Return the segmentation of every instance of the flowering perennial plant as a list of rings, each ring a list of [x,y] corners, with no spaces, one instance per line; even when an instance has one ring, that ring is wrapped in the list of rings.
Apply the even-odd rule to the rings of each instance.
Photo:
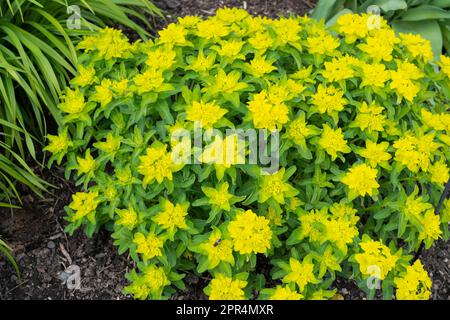
[[[68,232],[72,233],[82,225],[89,236],[103,226],[110,230],[120,253],[129,253],[137,267],[127,275],[131,284],[124,290],[138,299],[165,299],[185,288],[184,277],[193,273],[210,279],[203,292],[212,299],[327,299],[335,296],[336,290],[331,289],[336,278],[354,279],[371,298],[378,288],[367,284],[377,279],[385,299],[429,299],[431,282],[420,261],[412,262],[412,257],[422,244],[429,249],[437,239],[449,237],[450,201],[445,201],[442,210],[436,207],[449,176],[450,118],[448,102],[450,98],[450,57],[434,61],[428,41],[409,34],[396,35],[384,20],[378,29],[370,28],[368,15],[342,15],[331,29],[307,17],[271,19],[251,16],[245,10],[224,8],[206,20],[193,16],[183,17],[160,32],[154,41],[129,43],[120,31],[107,28],[80,42],[79,75],[74,78],[59,107],[65,119],[58,135],[50,135],[47,150],[53,154],[49,162],[65,160],[66,175],[73,178],[81,189],[67,207]],[[234,135],[213,137],[192,164],[180,164],[173,159],[172,150],[190,143],[172,138],[177,128],[192,132],[199,122],[204,129],[265,129],[280,132],[279,171],[270,173],[263,172],[262,165],[241,163],[234,158],[218,162],[213,150],[223,150],[225,141],[234,141]]]

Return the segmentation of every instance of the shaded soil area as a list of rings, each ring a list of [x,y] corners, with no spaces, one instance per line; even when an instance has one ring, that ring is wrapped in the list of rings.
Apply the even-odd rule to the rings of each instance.
[[[9,243],[14,250],[14,254],[22,272],[20,285],[11,266],[0,255],[0,300],[7,299],[130,299],[121,292],[127,283],[124,276],[133,266],[133,262],[125,255],[119,256],[108,232],[103,230],[90,239],[80,230],[70,237],[64,233],[64,206],[70,202],[70,197],[77,190],[72,184],[64,179],[62,169],[55,169],[51,171],[46,170],[38,172],[49,182],[57,187],[43,199],[39,198],[25,190],[21,190],[23,195],[23,208],[12,213],[4,209],[0,209],[0,236]],[[252,14],[274,17],[292,14],[306,14],[314,5],[315,0],[217,0],[159,0],[154,2],[165,11],[167,20],[155,21],[159,27],[176,20],[177,16],[194,15],[207,16],[212,15],[217,8],[222,6],[246,8]],[[433,280],[433,299],[450,300],[450,243],[439,242],[435,247],[427,251],[420,257]],[[202,289],[207,285],[209,279],[188,274],[185,280],[188,290],[176,294],[173,299],[205,299]],[[339,280],[336,284],[343,299],[363,299],[364,295],[353,282]],[[79,266],[80,274],[80,289],[70,289],[72,275],[69,266]]]

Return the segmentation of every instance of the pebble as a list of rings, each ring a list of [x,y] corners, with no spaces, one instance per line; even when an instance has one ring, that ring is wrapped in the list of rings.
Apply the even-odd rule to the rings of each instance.
[[[341,291],[343,295],[347,295],[349,293],[347,289],[345,288],[344,287]]]
[[[48,248],[50,249],[54,249],[55,247],[55,243],[53,241],[49,241],[47,245]]]

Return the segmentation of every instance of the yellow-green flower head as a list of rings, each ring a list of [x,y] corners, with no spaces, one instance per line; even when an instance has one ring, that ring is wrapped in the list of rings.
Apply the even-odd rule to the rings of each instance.
[[[322,72],[323,77],[331,82],[345,80],[354,77],[355,73],[355,66],[358,66],[362,63],[357,58],[347,55],[341,57],[335,58],[331,61],[324,63],[325,68]]]
[[[122,79],[120,80],[116,80],[111,83],[111,88],[116,95],[117,96],[125,96],[129,95],[128,89],[129,89],[128,85],[129,83],[128,79]]]
[[[214,102],[202,102],[194,101],[191,105],[187,107],[186,112],[186,119],[190,121],[197,122],[204,128],[210,128],[220,120],[229,110],[224,109],[219,106]]]
[[[188,44],[188,41],[186,39],[187,31],[183,26],[179,24],[171,23],[165,29],[161,30],[158,32],[159,36],[159,40],[158,38],[159,43],[167,44],[170,45],[183,46]]]
[[[78,73],[76,77],[75,77],[71,80],[71,84],[78,86],[83,87],[90,85],[96,80],[95,75],[95,68],[91,65],[87,67],[86,68],[81,65],[79,66],[78,67]]]
[[[216,17],[220,20],[228,24],[239,22],[249,17],[249,13],[246,10],[234,7],[232,8],[223,7],[225,8],[221,8],[217,9],[216,13]]]
[[[326,207],[319,210],[312,210],[308,212],[303,212],[299,214],[298,219],[300,223],[300,231],[298,240],[302,240],[307,237],[308,237],[311,242],[316,242],[323,243],[326,239],[326,234],[325,225],[328,220],[328,211]]]
[[[290,272],[282,279],[283,283],[295,283],[298,287],[300,292],[304,291],[306,285],[310,283],[315,284],[321,282],[315,277],[314,272],[314,264],[310,262],[305,260],[301,262],[297,259],[290,257],[289,262]]]
[[[387,80],[389,80],[390,76],[389,72],[386,69],[385,65],[380,63],[372,63],[370,64],[366,63],[361,64],[361,69],[362,73],[361,78],[362,78],[361,87],[371,86],[372,87],[383,88]]]
[[[162,210],[151,219],[163,228],[168,230],[171,240],[177,229],[187,229],[188,227],[186,223],[186,217],[188,214],[189,202],[174,204],[168,200],[164,200],[161,206]]]
[[[320,138],[318,142],[319,146],[322,148],[331,156],[332,160],[336,160],[338,153],[347,153],[351,152],[351,148],[347,145],[347,141],[344,138],[341,127],[335,130],[331,128],[328,124],[323,124],[323,131]]]
[[[288,107],[283,103],[273,104],[268,98],[267,92],[265,90],[253,95],[253,100],[248,102],[248,109],[251,113],[253,124],[256,129],[263,129],[274,130],[278,128],[281,128],[283,124],[287,123],[289,119],[288,115],[289,111]]]
[[[261,56],[256,56],[249,62],[251,63],[247,64],[249,71],[250,74],[257,78],[260,78],[267,74],[268,74],[273,71],[277,68],[271,64],[274,62],[266,60],[265,57]]]
[[[422,196],[416,197],[417,193],[418,193],[418,189],[416,189],[412,194],[407,197],[402,211],[409,219],[415,219],[413,218],[419,219],[422,213],[428,210],[433,208],[433,206],[425,201]]]
[[[94,144],[95,147],[104,152],[108,154],[115,154],[120,148],[121,143],[121,139],[119,136],[115,136],[110,132],[108,132],[105,141],[101,141]]]
[[[422,227],[419,232],[418,241],[425,240],[426,246],[428,249],[434,241],[440,239],[442,234],[442,231],[440,227],[441,221],[439,215],[435,214],[433,209],[428,209],[423,215],[420,219],[420,222]]]
[[[345,36],[346,43],[352,43],[359,39],[363,39],[367,36],[369,32],[368,15],[363,15],[353,14],[345,14],[339,17],[337,21],[337,28],[339,33]]]
[[[430,278],[427,272],[424,268],[420,260],[416,260],[413,265],[407,267],[405,272],[402,277],[396,277],[394,281],[396,288],[396,296],[397,300],[429,300],[431,295],[431,287],[432,283]]]
[[[207,72],[208,71],[214,66],[216,58],[216,53],[212,53],[208,54],[205,58],[203,51],[199,51],[198,56],[194,58],[193,59],[190,63],[187,68],[199,73]]]
[[[145,155],[139,157],[140,163],[138,167],[138,172],[144,176],[143,181],[143,186],[146,187],[150,183],[152,183],[155,179],[160,185],[165,179],[172,180],[173,178],[173,173],[181,169],[182,165],[178,165],[173,162],[172,158],[171,153],[166,151],[168,145],[160,145],[162,146],[148,147]]]
[[[441,68],[441,72],[443,72],[449,79],[450,77],[450,57],[443,55],[440,56],[440,61],[439,65]]]
[[[245,55],[241,53],[241,51],[245,43],[244,41],[236,40],[229,40],[227,41],[221,41],[220,44],[220,48],[217,49],[217,51],[220,56],[229,58],[231,62],[237,59],[245,59]]]
[[[91,37],[86,38],[78,44],[78,48],[90,50],[98,50],[99,56],[107,60],[115,58],[123,58],[128,54],[131,47],[126,37],[123,35],[121,30],[106,27],[106,28],[99,30],[98,36],[93,38]]]
[[[170,284],[170,282],[167,277],[166,273],[162,267],[158,267],[154,265],[148,265],[143,271],[143,275],[144,281],[146,285],[149,289],[150,293],[156,294],[162,291],[164,287]]]
[[[359,235],[359,231],[356,224],[359,218],[353,215],[350,219],[348,218],[332,218],[323,222],[326,230],[326,234],[324,240],[330,241],[330,242],[335,244],[336,248],[346,255],[347,251],[347,245],[353,243],[354,238]]]
[[[73,142],[70,140],[67,127],[65,127],[61,133],[57,135],[53,135],[49,134],[48,133],[47,138],[49,141],[48,145],[43,149],[44,151],[48,151],[52,153],[53,154],[66,154],[68,150],[72,145],[73,147]]]
[[[208,198],[209,204],[216,207],[226,211],[231,211],[230,201],[234,196],[228,192],[229,186],[228,182],[224,182],[219,184],[216,188],[202,187],[202,190]]]
[[[212,279],[209,285],[206,290],[210,300],[245,300],[245,294],[243,289],[247,286],[247,281],[238,279],[234,279],[219,273]]]
[[[82,92],[80,92],[78,88],[74,90],[68,89],[64,97],[64,102],[60,104],[59,105],[59,109],[68,114],[76,114],[80,113],[84,111],[85,105],[85,98]]]
[[[405,46],[410,54],[411,54],[413,58],[422,58],[427,62],[433,60],[433,53],[431,43],[428,39],[424,39],[422,36],[415,34],[408,34],[400,33],[401,44]]]
[[[172,48],[165,46],[156,47],[156,48],[152,47],[144,52],[147,54],[147,60],[145,61],[146,65],[150,67],[153,70],[160,70],[164,71],[171,68],[175,62],[176,56],[176,52]]]
[[[375,142],[368,140],[366,142],[366,148],[359,151],[358,154],[365,158],[368,163],[371,167],[376,168],[380,164],[385,164],[393,157],[386,151],[389,147],[389,142],[382,142],[378,144]],[[386,165],[383,166],[386,167]]]
[[[325,55],[334,56],[337,48],[340,46],[340,40],[335,37],[326,33],[324,33],[317,36],[311,36],[306,39],[306,45],[310,54],[319,55]]]
[[[228,231],[233,241],[234,246],[234,250],[241,254],[262,253],[266,253],[271,246],[272,235],[272,231],[269,226],[269,221],[264,217],[257,216],[253,211],[249,210],[243,212],[237,213],[235,219],[230,222],[228,226]]]
[[[269,220],[271,225],[280,226],[282,226],[285,221],[284,222],[283,216],[281,211],[278,211],[272,207],[270,207],[266,210],[268,211],[264,214],[265,218]],[[292,199],[296,199],[298,198],[294,198]]]
[[[216,76],[214,78],[213,83],[209,86],[202,89],[202,91],[208,93],[213,96],[220,94],[228,94],[243,90],[247,88],[248,84],[244,82],[240,82],[241,74],[239,71],[234,70],[227,74],[225,72],[223,69],[219,69]]]
[[[394,269],[398,260],[398,256],[392,254],[390,249],[386,246],[380,241],[375,241],[366,236],[360,244],[360,248],[364,251],[355,255],[355,261],[359,264],[359,268],[362,274],[366,277],[373,277],[382,280],[386,277],[391,270]]]
[[[115,175],[120,185],[121,184],[123,186],[131,184],[133,180],[133,175],[131,171],[131,169],[129,165],[128,165],[123,168],[115,168]]]
[[[358,109],[357,115],[354,121],[350,125],[350,127],[355,127],[360,128],[361,131],[365,131],[369,133],[376,131],[384,131],[384,126],[387,125],[386,117],[383,113],[384,108],[378,105],[374,102],[369,105],[364,101]]]
[[[141,254],[144,262],[156,257],[162,256],[162,249],[164,244],[164,240],[152,232],[149,232],[146,236],[142,233],[138,232],[134,235],[133,242],[136,246],[136,253]]]
[[[111,90],[112,81],[109,79],[103,79],[100,85],[96,86],[95,87],[96,92],[92,95],[91,99],[99,103],[101,107],[104,107],[113,100],[113,93]]]
[[[258,32],[250,37],[248,40],[249,44],[261,54],[265,53],[267,50],[273,46],[275,41],[272,37],[268,32]]]
[[[201,250],[207,255],[209,262],[209,269],[212,269],[219,265],[222,262],[227,262],[234,266],[233,247],[233,242],[228,239],[224,239],[222,234],[219,229],[215,229],[210,235],[207,241],[201,244]]]
[[[400,98],[404,98],[411,103],[420,90],[420,86],[412,80],[417,80],[423,77],[423,72],[419,69],[413,64],[408,62],[402,61],[397,61],[397,70],[390,72],[391,83],[390,84],[390,88],[397,92]]]
[[[139,300],[143,300],[147,299],[150,294],[150,289],[145,282],[143,276],[141,276],[135,279],[134,279],[133,283],[128,286],[124,288],[124,293],[131,294],[134,298]]]
[[[441,212],[441,215],[442,219],[441,219],[443,223],[450,222],[450,199],[445,199],[447,200],[444,200]]]
[[[90,222],[95,223],[95,215],[96,209],[100,202],[98,198],[98,192],[76,192],[72,197],[72,201],[68,208],[74,210],[74,214],[69,215],[70,221],[74,222],[82,219],[86,216]]]
[[[225,137],[224,139],[219,136],[216,136],[214,141],[205,147],[203,152],[200,157],[200,160],[202,163],[213,164],[216,166],[222,166],[225,168],[229,168],[234,165],[239,164],[245,163],[245,150],[243,150],[242,145],[237,134],[232,134]]]
[[[395,44],[400,42],[395,33],[392,29],[386,29],[377,29],[371,30],[370,36],[366,38],[364,43],[357,45],[359,49],[367,54],[374,62],[387,61],[387,62],[392,61],[393,58],[392,53],[394,49]]]
[[[424,135],[415,136],[410,133],[406,133],[403,137],[396,141],[393,146],[396,150],[395,155],[395,160],[405,166],[411,171],[415,173],[421,170],[424,172],[428,172],[431,164],[430,158],[434,156],[434,152],[439,148],[439,143],[434,142],[435,134],[431,133]]]
[[[379,185],[376,179],[377,177],[378,171],[364,163],[352,166],[347,173],[342,179],[341,182],[348,186],[349,190],[349,198],[352,199],[356,198],[358,195],[364,197],[365,195],[374,196],[378,191]]]
[[[306,145],[306,139],[314,135],[317,135],[320,131],[315,127],[311,125],[307,124],[306,119],[305,113],[302,113],[299,117],[291,121],[288,126],[286,130],[286,137],[291,140],[297,145],[305,147]]]
[[[138,215],[134,208],[130,206],[128,209],[116,209],[115,212],[117,213],[118,219],[115,220],[115,223],[119,225],[123,226],[128,229],[131,230],[135,228],[138,222]]]
[[[338,89],[333,86],[329,86],[327,87],[321,84],[320,84],[312,98],[312,104],[316,106],[319,113],[326,113],[332,116],[343,110],[347,102],[347,99],[343,98],[344,92]]]
[[[284,177],[285,172],[285,168],[281,168],[277,173],[264,175],[261,178],[259,185],[259,202],[263,203],[269,200],[269,199],[273,199],[277,202],[281,204],[285,204],[285,198],[289,198],[294,197],[298,194],[298,190],[289,184]]]
[[[97,166],[95,159],[91,156],[90,151],[91,150],[87,149],[85,154],[85,158],[82,158],[77,156],[78,175],[85,174],[89,174],[93,173]]]
[[[287,286],[285,286],[277,285],[269,297],[268,300],[302,300],[304,297],[300,294],[294,290],[293,290]]]
[[[163,91],[167,89],[167,85],[164,85],[164,79],[162,70],[147,69],[149,70],[135,76],[134,78],[134,82],[136,86],[138,94],[142,94],[148,92],[153,92],[151,91],[158,92]]]
[[[274,20],[270,23],[274,28],[276,35],[276,40],[280,45],[284,45],[289,44],[296,45],[300,40],[300,35],[301,27],[299,23],[296,19],[292,18],[281,18],[278,20]]]
[[[211,19],[202,21],[197,24],[197,36],[210,40],[217,40],[228,35],[230,31],[228,26],[222,21],[216,18]]]
[[[450,119],[450,115],[444,114],[434,114],[429,111],[425,109],[421,109],[422,122],[428,127],[438,131],[445,130],[446,130],[447,123]],[[448,118],[449,120],[446,119]]]
[[[431,165],[429,169],[429,173],[431,174],[431,182],[441,185],[442,185],[448,182],[450,177],[449,173],[449,169],[446,163],[442,160],[440,160]]]
[[[188,15],[183,17],[178,17],[178,20],[179,24],[188,29],[195,28],[197,25],[201,20],[201,18],[197,16]]]

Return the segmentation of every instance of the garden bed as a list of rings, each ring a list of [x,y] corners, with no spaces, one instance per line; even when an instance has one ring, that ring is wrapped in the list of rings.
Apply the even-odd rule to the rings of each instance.
[[[64,180],[62,171],[43,171],[42,176],[59,188],[41,199],[23,189],[23,208],[11,214],[6,210],[0,213],[7,218],[0,220],[0,234],[11,245],[22,272],[21,284],[19,285],[11,266],[0,259],[0,299],[129,299],[121,292],[126,282],[123,275],[133,267],[133,261],[125,255],[119,256],[108,232],[104,230],[88,239],[80,229],[71,238],[64,233],[64,205],[68,204],[71,196],[76,190],[72,183]],[[204,16],[213,15],[216,8],[224,6],[233,6],[245,8],[251,13],[275,17],[279,15],[304,14],[313,7],[315,1],[277,0],[270,1],[264,0],[241,1],[237,0],[216,1],[212,0],[162,0],[155,3],[167,12],[167,21],[157,21],[160,27],[181,16],[194,14]],[[420,257],[433,281],[432,299],[450,299],[450,248],[448,243],[440,242]],[[199,278],[188,274],[186,281],[189,290],[175,295],[175,299],[198,299],[205,298],[201,290],[207,285],[207,279]],[[77,264],[81,270],[81,290],[69,290],[61,280],[61,274],[70,264]],[[346,299],[361,299],[365,295],[352,283],[339,282],[339,293]]]

